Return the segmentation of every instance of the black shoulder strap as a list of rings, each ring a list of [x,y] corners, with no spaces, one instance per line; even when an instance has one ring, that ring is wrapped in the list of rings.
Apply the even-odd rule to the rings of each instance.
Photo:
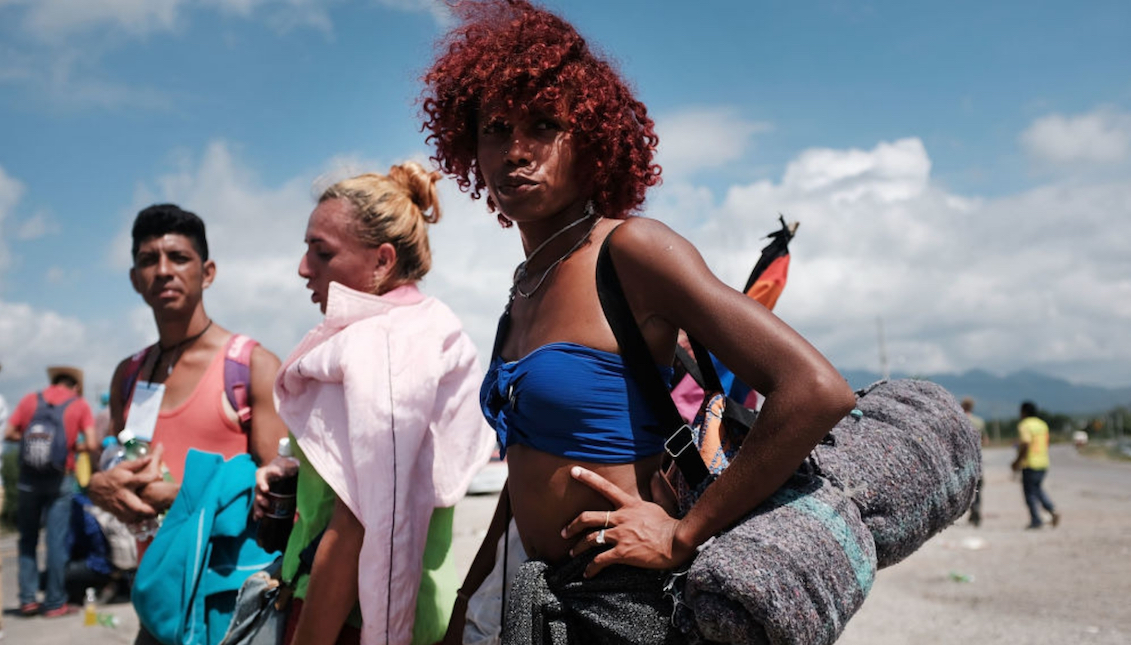
[[[599,252],[596,271],[597,289],[602,308],[617,341],[625,364],[660,425],[658,433],[665,438],[665,450],[675,461],[688,483],[694,488],[710,475],[695,447],[693,433],[680,414],[660,373],[655,366],[650,350],[636,322],[626,298],[609,251],[609,242],[615,230],[606,237]],[[700,349],[692,347],[698,354]],[[701,355],[706,356],[706,350]]]
[[[675,351],[677,373],[676,373],[674,382],[678,383],[682,379],[684,375],[690,376],[697,385],[701,388],[705,387],[703,376],[695,360],[687,350],[681,345],[677,344]],[[677,371],[682,370],[682,372]]]
[[[687,340],[691,345],[691,351],[697,354],[693,358],[689,352],[679,345],[675,345],[675,355],[680,361],[699,387],[708,392],[723,392],[723,381],[718,378],[718,372],[715,368],[715,363],[711,362],[709,353],[705,347],[689,335]]]

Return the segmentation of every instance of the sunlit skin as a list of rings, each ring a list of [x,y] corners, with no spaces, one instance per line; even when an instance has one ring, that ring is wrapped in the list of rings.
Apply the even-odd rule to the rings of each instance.
[[[686,329],[712,349],[738,376],[768,397],[758,425],[758,439],[748,442],[739,458],[685,519],[677,520],[652,500],[661,492],[654,477],[660,462],[659,454],[626,464],[587,464],[515,444],[508,448],[510,501],[523,543],[531,557],[557,562],[593,547],[596,531],[612,513],[607,538],[614,549],[597,556],[586,572],[592,576],[612,562],[664,569],[686,562],[698,545],[739,517],[751,500],[762,500],[774,491],[830,427],[852,407],[852,392],[831,366],[810,345],[761,306],[714,278],[693,246],[659,222],[642,218],[620,221],[606,217],[595,224],[589,241],[556,268],[532,298],[516,298],[512,307],[512,325],[502,347],[502,358],[513,361],[550,342],[571,342],[614,353],[619,349],[598,301],[594,278],[597,255],[603,239],[620,226],[609,247],[635,316],[657,364],[671,364],[678,329]],[[580,158],[577,144],[560,115],[487,110],[478,131],[477,162],[491,196],[501,213],[516,223],[527,253],[583,214],[592,190],[584,179],[590,161]],[[529,264],[523,288],[530,290],[544,269],[568,251],[590,228],[586,222],[549,243]]]
[[[319,305],[322,312],[326,312],[327,297],[330,283],[335,282],[357,291],[381,293],[395,262],[395,252],[391,244],[386,243],[376,247],[365,246],[352,231],[352,206],[343,199],[330,199],[319,204],[310,215],[304,240],[307,248],[300,261],[298,272],[306,281],[306,286],[311,292],[311,300]]]
[[[478,159],[480,172],[496,205],[510,220],[527,225],[519,229],[534,235],[549,227],[548,235],[559,229],[553,227],[562,216],[574,215],[574,219],[582,213],[589,192],[577,172],[575,143],[562,118],[553,114],[537,111],[525,116],[517,109],[507,111],[487,107],[478,131]]]
[[[131,284],[159,318],[166,312],[191,311],[201,299],[203,290],[211,286],[216,274],[216,266],[212,260],[203,261],[188,237],[178,234],[170,233],[143,241],[139,246],[134,265],[130,270]]]
[[[582,217],[589,194],[576,174],[574,139],[558,117],[540,112],[525,116],[518,110],[505,112],[487,110],[479,132],[477,161],[490,193],[499,210],[517,225],[527,254],[564,226]],[[506,360],[516,360],[548,342],[567,340],[614,352],[617,346],[596,301],[592,277],[595,266],[595,246],[591,243],[560,265],[531,299],[517,298],[512,307],[513,324],[501,352]],[[613,507],[600,495],[570,478],[569,469],[580,462],[544,453],[522,445],[508,447],[512,507],[528,555],[555,561],[567,557],[570,544],[561,537],[559,528],[583,510]],[[659,464],[658,457],[634,465],[583,464],[643,499],[650,499],[648,481]],[[580,238],[590,224],[585,222],[545,247],[528,267],[528,273],[536,277]],[[612,223],[602,221],[594,233],[606,234]]]

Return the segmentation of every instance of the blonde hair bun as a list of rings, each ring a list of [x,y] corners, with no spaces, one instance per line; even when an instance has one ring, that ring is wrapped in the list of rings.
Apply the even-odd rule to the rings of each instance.
[[[438,172],[429,172],[418,163],[410,161],[390,167],[388,175],[368,173],[340,181],[326,189],[319,198],[320,203],[332,199],[343,199],[352,206],[353,233],[365,246],[376,247],[386,242],[393,245],[397,253],[396,271],[392,285],[419,281],[431,269],[431,254],[428,236],[428,225],[439,221],[441,214],[436,183],[442,175]]]
[[[442,175],[437,171],[428,171],[418,163],[413,161],[408,161],[401,164],[392,166],[389,171],[388,177],[402,186],[420,211],[421,216],[428,224],[436,224],[440,219],[442,214],[439,204],[436,184]]]

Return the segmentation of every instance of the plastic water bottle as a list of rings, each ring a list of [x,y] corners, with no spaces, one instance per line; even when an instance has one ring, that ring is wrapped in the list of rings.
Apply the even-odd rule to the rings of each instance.
[[[296,507],[297,479],[299,467],[299,461],[294,457],[289,438],[281,438],[278,445],[278,456],[273,462],[283,467],[283,476],[270,482],[267,496],[270,506],[261,519],[257,531],[257,544],[268,552],[284,551],[293,526]]]
[[[106,437],[102,443],[102,452],[99,463],[99,470],[104,472],[110,470],[124,460],[125,455],[125,451],[118,441],[117,437],[111,435]]]
[[[139,438],[130,429],[124,429],[118,434],[118,439],[121,443],[121,456],[113,465],[121,462],[137,460],[143,458],[149,454],[149,443]],[[145,541],[151,539],[160,527],[162,516],[148,519],[128,526],[138,541]]]
[[[139,438],[129,429],[124,429],[119,433],[118,438],[124,448],[126,456],[125,459],[130,461],[140,459],[148,455],[149,451],[149,443]]]

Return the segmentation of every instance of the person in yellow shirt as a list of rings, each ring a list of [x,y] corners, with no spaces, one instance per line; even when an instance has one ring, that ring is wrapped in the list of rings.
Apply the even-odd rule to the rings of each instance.
[[[1038,529],[1042,527],[1041,506],[1050,513],[1052,526],[1057,527],[1061,517],[1055,510],[1054,504],[1043,490],[1042,485],[1049,466],[1049,429],[1046,423],[1036,416],[1037,410],[1036,405],[1030,401],[1026,401],[1021,404],[1020,411],[1021,420],[1018,425],[1018,454],[1012,465],[1013,471],[1021,471],[1023,494],[1031,516],[1027,529]]]

